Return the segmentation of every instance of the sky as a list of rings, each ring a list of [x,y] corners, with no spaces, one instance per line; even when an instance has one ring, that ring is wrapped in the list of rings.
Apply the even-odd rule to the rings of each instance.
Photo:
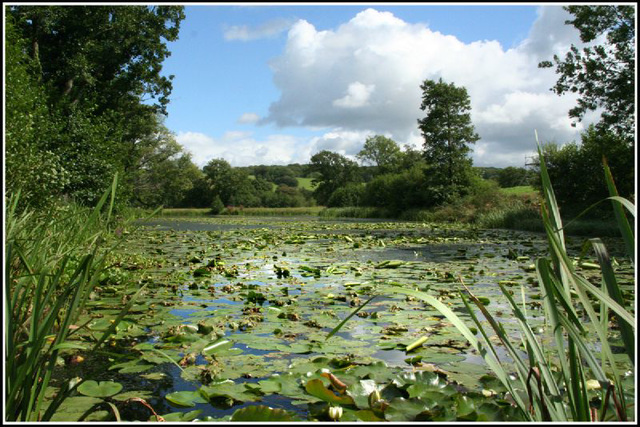
[[[163,75],[175,75],[166,124],[199,167],[214,158],[223,158],[234,166],[307,163],[313,154],[326,149],[354,159],[369,136],[386,135],[402,146],[420,147],[423,142],[416,122],[426,114],[420,108],[422,93],[420,86],[427,78],[465,87],[470,97],[472,122],[481,139],[471,146],[474,166],[521,167],[536,150],[536,131],[540,141],[562,144],[579,140],[581,131],[599,117],[595,112],[573,127],[567,112],[577,103],[574,95],[558,96],[550,90],[558,78],[554,68],[540,69],[537,63],[565,53],[572,44],[581,46],[576,28],[563,22],[571,16],[557,4],[422,4],[410,3],[332,4],[245,4],[186,4],[178,41],[167,43],[172,55],[164,61]]]

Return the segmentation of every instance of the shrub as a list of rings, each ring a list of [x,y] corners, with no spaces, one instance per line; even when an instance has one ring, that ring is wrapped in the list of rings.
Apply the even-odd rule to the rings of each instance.
[[[350,183],[342,187],[341,187],[334,191],[330,197],[327,204],[328,207],[356,207],[361,205],[364,199],[365,189],[365,184]]]
[[[223,211],[225,207],[219,195],[216,195],[213,200],[210,207],[211,208],[210,213],[214,215],[218,215],[219,214]]]

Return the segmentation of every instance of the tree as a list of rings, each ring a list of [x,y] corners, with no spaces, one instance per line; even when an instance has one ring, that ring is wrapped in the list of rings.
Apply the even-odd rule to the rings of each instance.
[[[497,181],[501,188],[506,188],[513,187],[517,186],[528,185],[530,181],[530,174],[527,169],[516,167],[510,166],[500,170],[497,175]]]
[[[339,154],[327,150],[323,150],[311,157],[310,170],[318,173],[317,177],[312,180],[313,184],[318,186],[314,191],[314,195],[318,203],[326,205],[333,192],[340,187],[348,183],[359,181],[357,163]]]
[[[212,159],[203,167],[203,171],[206,176],[210,190],[210,195],[213,197],[219,196],[222,202],[227,206],[256,206],[260,205],[260,198],[257,193],[256,188],[249,176],[245,171],[232,167],[225,159]]]
[[[422,92],[422,99],[421,110],[426,111],[426,116],[418,120],[419,128],[424,138],[424,156],[427,163],[430,185],[446,198],[453,197],[463,191],[469,185],[472,161],[468,156],[470,149],[467,144],[475,143],[479,138],[474,129],[470,116],[470,101],[466,89],[462,87],[456,87],[453,83],[447,84],[440,78],[438,82],[431,80],[425,80],[421,86]]]
[[[560,147],[556,144],[551,143],[543,146],[543,154],[558,203],[568,215],[576,215],[597,202],[601,201],[609,196],[604,179],[603,158],[607,160],[609,167],[616,182],[616,186],[621,196],[627,198],[633,198],[635,194],[634,185],[635,181],[634,156],[633,148],[629,146],[624,138],[612,132],[606,132],[592,125],[582,135],[581,145],[574,142]],[[592,210],[589,215],[596,216],[601,213],[609,214],[609,206],[601,204],[601,209]],[[538,173],[533,185],[540,190],[542,186]]]
[[[572,45],[562,61],[556,54],[553,58],[559,78],[552,90],[559,95],[569,92],[579,94],[577,105],[569,111],[569,116],[580,121],[587,111],[604,108],[598,127],[602,130],[610,130],[633,143],[635,122],[635,7],[631,5],[586,6],[564,6],[575,18],[564,22],[572,25],[579,30],[582,42],[588,43],[600,40],[605,36],[607,42],[586,47],[581,50]],[[538,66],[542,68],[548,68],[554,65],[551,61],[543,61]]]
[[[50,203],[62,193],[62,189],[69,183],[69,173],[58,153],[47,150],[47,142],[50,135],[54,135],[58,132],[57,123],[51,122],[43,88],[33,73],[39,65],[27,54],[28,44],[16,28],[13,19],[7,17],[5,29],[5,162],[6,172],[5,187],[7,194],[14,194],[21,190],[21,202],[40,208]]]
[[[376,173],[380,174],[398,171],[402,153],[397,143],[391,139],[381,135],[375,135],[375,136],[367,138],[363,148],[356,156],[362,162],[367,163],[376,167]]]
[[[139,162],[131,173],[134,187],[133,193],[134,201],[145,207],[156,207],[162,205],[166,207],[177,207],[186,196],[187,192],[194,187],[194,183],[203,176],[202,171],[192,162],[190,153],[185,153],[183,148],[175,139],[175,135],[168,130],[163,124],[158,122],[158,131],[144,138],[137,144],[139,149]]]
[[[17,31],[17,37],[25,41],[23,50],[30,60],[29,72],[32,85],[40,91],[40,107],[33,105],[33,109],[43,109],[48,123],[36,131],[34,141],[42,140],[38,150],[52,154],[51,159],[59,158],[67,174],[67,183],[58,191],[85,203],[94,203],[112,179],[116,171],[124,175],[122,189],[127,196],[132,194],[134,172],[139,161],[137,144],[147,136],[156,131],[156,114],[165,113],[171,88],[171,76],[166,77],[161,74],[163,60],[170,55],[165,42],[177,40],[180,22],[184,17],[183,6],[95,6],[9,6],[5,18]],[[11,173],[19,174],[23,171],[16,167]],[[17,114],[29,114],[23,111]]]

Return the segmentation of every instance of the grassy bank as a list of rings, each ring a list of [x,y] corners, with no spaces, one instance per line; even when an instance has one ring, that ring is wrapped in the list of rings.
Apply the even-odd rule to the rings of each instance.
[[[71,204],[52,206],[45,210],[22,208],[18,194],[7,199],[6,223],[5,306],[5,346],[6,391],[5,400],[7,421],[48,421],[63,401],[88,378],[70,379],[60,386],[53,400],[45,402],[54,371],[63,357],[70,356],[73,351],[79,349],[95,352],[114,330],[131,305],[126,305],[117,319],[103,333],[95,335],[93,343],[77,342],[74,332],[87,325],[78,322],[97,287],[109,272],[109,257],[124,232],[115,220],[112,213],[117,180],[93,210]],[[130,298],[132,304],[138,294]]]
[[[243,207],[226,207],[219,215],[258,216],[318,216],[325,207],[320,206],[315,207],[289,207],[285,208]],[[168,208],[161,211],[159,216],[166,217],[202,217],[211,216],[210,208]]]

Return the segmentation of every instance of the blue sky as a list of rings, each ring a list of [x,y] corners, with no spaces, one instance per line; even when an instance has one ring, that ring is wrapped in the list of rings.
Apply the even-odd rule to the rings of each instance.
[[[316,152],[326,148],[353,157],[370,135],[385,134],[401,144],[420,145],[416,120],[421,117],[419,84],[425,79],[441,78],[467,88],[472,102],[472,117],[482,139],[474,147],[474,164],[481,166],[521,166],[525,156],[535,150],[534,127],[542,137],[561,143],[579,138],[580,125],[573,129],[566,114],[574,100],[558,97],[549,91],[556,78],[552,70],[537,69],[537,63],[579,41],[575,30],[563,24],[568,15],[559,6],[515,5],[363,5],[186,5],[179,40],[168,45],[172,55],[164,63],[163,73],[175,75],[166,124],[200,167],[213,158],[224,158],[234,165],[304,163]]]

